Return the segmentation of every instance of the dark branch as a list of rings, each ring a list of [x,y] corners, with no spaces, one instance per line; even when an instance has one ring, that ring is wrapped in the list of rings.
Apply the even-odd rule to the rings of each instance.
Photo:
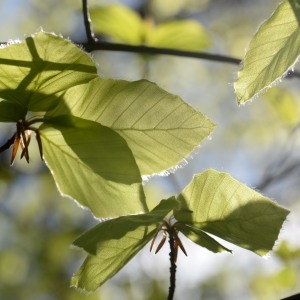
[[[13,145],[15,138],[16,133],[14,133],[12,137],[7,140],[7,141],[4,145],[0,146],[0,153],[5,151],[5,150],[9,149],[11,145]]]
[[[88,42],[91,44],[95,43],[97,41],[94,34],[92,29],[90,17],[88,7],[87,0],[82,0],[82,5],[84,21],[85,28]]]
[[[160,48],[148,46],[140,45],[130,45],[126,44],[105,42],[93,41],[92,43],[90,42],[85,43],[75,42],[76,44],[80,44],[85,51],[90,52],[100,50],[112,51],[127,52],[144,54],[157,55],[168,55],[181,57],[194,58],[206,60],[214,62],[218,62],[239,65],[242,61],[241,59],[229,56],[209,53],[205,52],[197,52],[166,48]],[[300,73],[298,72],[289,71],[286,76],[286,78],[300,78]]]
[[[99,50],[103,50],[116,51],[137,53],[146,54],[153,54],[151,55],[160,54],[176,56],[204,59],[217,62],[221,62],[234,64],[238,64],[242,61],[239,59],[227,56],[207,53],[203,52],[196,52],[180,50],[167,48],[160,48],[141,45],[132,45],[116,43],[104,42],[90,43],[78,43],[88,52]]]
[[[176,256],[175,243],[173,235],[169,231],[169,236],[170,254],[169,252],[170,260],[170,285],[169,289],[168,300],[173,300],[174,295],[175,291],[176,283]]]

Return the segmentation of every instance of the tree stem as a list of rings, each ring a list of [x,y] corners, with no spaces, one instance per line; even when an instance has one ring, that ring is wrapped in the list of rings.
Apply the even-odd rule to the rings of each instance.
[[[89,13],[87,0],[82,0],[82,6],[83,14],[85,29],[87,37],[88,43],[91,44],[95,43],[97,41],[95,37],[92,29],[90,17]]]
[[[170,257],[170,285],[169,289],[168,300],[173,300],[174,295],[175,291],[176,283],[176,251],[174,245],[174,239],[173,235],[169,233],[169,239],[170,251],[169,255]]]

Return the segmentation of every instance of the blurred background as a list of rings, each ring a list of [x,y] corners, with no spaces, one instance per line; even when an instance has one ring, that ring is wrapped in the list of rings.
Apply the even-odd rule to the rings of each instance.
[[[145,181],[145,189],[148,200],[156,203],[162,199],[180,192],[190,181],[194,175],[208,168],[229,172],[237,179],[256,189],[291,210],[273,252],[267,258],[262,258],[248,251],[226,244],[230,248],[234,250],[234,254],[214,254],[182,238],[189,257],[179,254],[178,260],[176,299],[235,300],[276,300],[300,291],[300,141],[299,137],[300,103],[300,78],[284,79],[273,88],[251,103],[238,107],[233,90],[233,83],[237,75],[238,66],[188,58],[165,56],[144,57],[138,54],[98,51],[91,54],[98,63],[100,76],[131,80],[145,78],[155,82],[164,89],[179,96],[193,107],[206,115],[218,125],[215,132],[189,157],[176,167],[164,174],[148,177]],[[36,147],[33,143],[31,164],[17,160],[12,168],[9,164],[11,150],[0,154],[0,299],[10,300],[103,299],[117,300],[141,299],[150,300],[166,299],[169,277],[169,263],[167,246],[156,255],[149,252],[149,245],[142,251],[116,276],[107,282],[93,294],[86,295],[69,287],[69,280],[84,259],[86,254],[69,246],[73,240],[82,232],[97,223],[89,212],[81,209],[72,201],[61,197],[49,172],[39,158]],[[159,24],[174,19],[193,19],[201,23],[212,41],[208,52],[242,58],[250,40],[261,22],[269,17],[280,1],[271,0],[163,0],[118,1],[130,7],[155,24]],[[21,39],[41,29],[59,34],[78,42],[86,40],[80,0],[0,0],[0,42],[12,39]],[[15,130],[14,124],[0,124],[0,143],[5,143]],[[110,3],[114,1],[89,0],[90,7]]]

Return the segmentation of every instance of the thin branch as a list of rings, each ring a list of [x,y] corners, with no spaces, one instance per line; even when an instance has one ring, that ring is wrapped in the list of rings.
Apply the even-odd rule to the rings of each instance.
[[[0,153],[5,151],[10,148],[11,145],[13,145],[15,138],[16,133],[14,133],[12,137],[8,139],[6,143],[4,145],[0,146]]]
[[[202,52],[195,52],[175,49],[167,48],[160,48],[148,46],[140,45],[132,45],[117,43],[103,42],[91,43],[78,43],[88,52],[99,50],[103,50],[116,51],[137,53],[144,54],[160,54],[177,56],[204,59],[217,62],[221,62],[235,64],[239,64],[242,60],[233,57],[221,55]]]
[[[205,52],[199,52],[189,51],[167,48],[162,48],[140,45],[131,45],[118,43],[104,42],[95,41],[91,43],[89,42],[85,43],[75,42],[76,44],[80,44],[86,52],[90,52],[100,50],[136,53],[142,54],[159,55],[168,55],[182,57],[201,59],[210,61],[214,62],[218,62],[239,65],[242,61],[241,59],[229,56],[209,53]],[[285,78],[300,78],[300,72],[294,71],[290,71],[286,74]]]
[[[95,43],[97,40],[93,32],[91,24],[91,21],[88,8],[87,0],[82,0],[82,6],[84,21],[85,28],[88,42],[91,44]]]
[[[265,189],[271,185],[274,182],[282,179],[285,178],[293,172],[298,170],[300,166],[300,162],[296,162],[287,166],[281,170],[274,174],[275,173],[270,174],[270,175],[265,177],[263,181],[256,186],[256,190],[257,189],[261,191]]]
[[[173,300],[174,295],[175,291],[176,283],[176,256],[175,243],[173,235],[169,232],[169,236],[170,254],[169,252],[170,260],[170,285],[169,289],[168,300]]]

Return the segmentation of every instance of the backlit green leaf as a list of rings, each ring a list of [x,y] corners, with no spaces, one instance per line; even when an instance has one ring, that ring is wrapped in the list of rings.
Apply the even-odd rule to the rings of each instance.
[[[159,24],[158,26],[153,26],[152,30],[148,31],[146,36],[145,43],[150,46],[165,48],[169,48],[194,51],[207,48],[211,45],[211,41],[208,35],[204,29],[197,21],[189,20],[181,20],[179,21],[174,21],[166,23]]]
[[[93,291],[114,275],[142,249],[150,240],[156,232],[156,224],[162,221],[169,212],[179,204],[177,202],[173,196],[167,200],[162,200],[158,206],[148,213],[139,215],[125,216],[103,222],[85,233],[74,242],[74,245],[83,248],[92,254],[88,256],[78,272],[72,277],[72,285],[87,291]]]
[[[182,223],[188,224],[208,233],[212,234],[239,246],[252,251],[260,255],[263,255],[270,251],[278,237],[279,232],[285,219],[289,212],[285,209],[274,202],[234,179],[228,174],[218,172],[214,170],[209,170],[195,176],[191,183],[185,188],[178,198],[182,206],[180,211],[174,211],[174,215],[177,220]],[[204,248],[207,245],[203,244]]]
[[[50,120],[42,125],[40,129],[45,160],[52,173],[61,193],[74,198],[79,204],[89,208],[96,217],[103,218],[142,212],[147,210],[139,170],[136,164],[133,156],[124,139],[111,129],[94,122],[89,121],[74,117],[62,116]]]
[[[127,44],[138,45],[146,45],[156,47],[179,49],[193,51],[210,47],[211,41],[208,35],[202,26],[197,21],[189,20],[184,20],[174,21],[157,25],[153,23],[151,19],[143,19],[134,11],[123,5],[117,4],[109,5],[91,8],[90,12],[93,26],[95,31],[108,37],[113,40]]]
[[[163,90],[156,85],[145,80],[130,82],[118,80],[96,78],[85,85],[81,85],[70,89],[64,93],[60,106],[49,114],[50,116],[70,113],[78,117],[98,122],[116,131],[125,139],[133,153],[142,174],[150,174],[160,172],[175,165],[188,155],[198,146],[200,142],[212,132],[214,125],[208,118],[185,103],[182,99]]]
[[[294,126],[299,123],[300,117],[300,113],[297,101],[293,95],[289,91],[279,88],[273,88],[268,91],[264,96],[264,98],[271,108],[282,122],[287,125]]]
[[[174,196],[166,200],[163,200],[151,211],[147,213],[132,215],[122,216],[117,218],[102,222],[97,225],[91,229],[81,235],[73,244],[83,249],[91,254],[96,254],[99,243],[112,239],[119,239],[123,237],[127,232],[132,231],[136,229],[141,226],[147,226],[154,225],[162,221],[169,212],[174,208],[178,207],[178,203]]]
[[[94,7],[90,9],[90,13],[93,27],[96,32],[103,34],[111,38],[116,41],[131,44],[142,44],[143,42],[144,32],[143,21],[137,13],[130,9],[125,6],[118,4],[109,5],[98,7]]]
[[[27,111],[45,111],[54,107],[57,103],[58,99],[53,96],[55,93],[64,91],[73,86],[87,82],[96,77],[97,77],[97,71],[94,63],[90,57],[70,42],[56,35],[42,32],[40,32],[20,42],[16,42],[0,49],[0,122],[10,122],[17,121],[25,117]]]
[[[242,104],[273,84],[277,80],[281,78],[295,63],[299,55],[300,43],[300,28],[299,24],[300,16],[300,6],[297,0],[284,0],[278,7],[270,18],[261,25],[251,42],[243,62],[243,66],[238,74],[238,78],[235,84],[235,91],[239,105]]]

